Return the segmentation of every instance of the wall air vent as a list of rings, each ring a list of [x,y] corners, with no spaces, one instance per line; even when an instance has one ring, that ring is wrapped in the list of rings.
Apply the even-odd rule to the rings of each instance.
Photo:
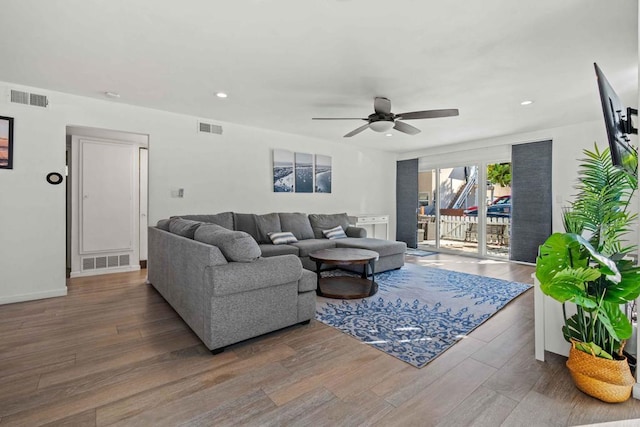
[[[11,89],[10,92],[10,102],[15,103],[39,107],[46,108],[48,107],[49,103],[47,96],[39,94],[32,93]]]
[[[105,269],[123,267],[128,267],[130,262],[130,254],[123,254],[119,255],[114,255],[91,257],[82,257],[82,271],[88,270]]]
[[[198,132],[202,133],[206,133],[215,134],[221,135],[223,132],[222,126],[216,125],[210,123],[204,122],[200,122],[199,120],[198,125]]]

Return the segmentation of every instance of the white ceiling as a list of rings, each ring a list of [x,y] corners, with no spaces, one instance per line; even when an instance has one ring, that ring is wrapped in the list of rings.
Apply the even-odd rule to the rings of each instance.
[[[3,0],[0,6],[0,80],[106,100],[104,91],[120,92],[120,102],[391,151],[399,152],[559,126],[599,118],[600,109],[592,62],[597,61],[626,105],[637,106],[638,66],[638,0],[554,0],[399,0],[393,1],[365,0],[247,0],[243,1],[177,0]],[[459,108],[460,117],[409,121],[423,132],[413,137],[395,132],[391,138],[368,130],[350,139],[341,136],[364,123],[359,121],[312,121],[311,117],[365,117],[372,112],[374,96],[390,97],[394,113],[428,109]],[[225,101],[214,97],[217,90],[230,93]],[[521,100],[533,99],[535,104],[522,108]]]

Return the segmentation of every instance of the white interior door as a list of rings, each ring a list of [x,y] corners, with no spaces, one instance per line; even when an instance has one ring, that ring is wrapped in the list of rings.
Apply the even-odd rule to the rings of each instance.
[[[129,251],[133,250],[134,230],[132,214],[134,210],[134,146],[125,144],[116,144],[91,140],[83,140],[81,145],[80,218],[80,254],[100,252]]]

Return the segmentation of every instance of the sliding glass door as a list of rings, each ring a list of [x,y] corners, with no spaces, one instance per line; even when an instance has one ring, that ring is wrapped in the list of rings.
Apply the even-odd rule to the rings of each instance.
[[[427,170],[419,172],[419,189],[418,198],[420,206],[418,216],[418,243],[426,249],[432,249],[436,248],[473,253],[478,253],[478,241],[473,237],[477,232],[477,215],[471,217],[465,213],[470,208],[477,207],[478,191],[478,168],[474,165]]]
[[[470,164],[462,166],[420,169],[418,173],[418,222],[417,239],[418,247],[427,250],[439,250],[459,252],[492,257],[509,257],[511,214],[511,163],[497,163]]]

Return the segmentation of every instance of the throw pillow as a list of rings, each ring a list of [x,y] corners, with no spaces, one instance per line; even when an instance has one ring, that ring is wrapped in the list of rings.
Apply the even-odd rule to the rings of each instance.
[[[182,219],[180,218],[172,218],[169,223],[169,230],[171,233],[179,235],[193,240],[195,231],[197,230],[202,223],[201,222]]]
[[[338,226],[335,227],[327,230],[322,230],[322,234],[327,238],[330,239],[336,239],[347,238],[347,236],[344,231],[342,227],[338,225]]]
[[[237,262],[250,262],[254,261],[261,256],[261,251],[256,241],[248,234],[244,232],[230,230],[215,224],[203,224],[196,230],[194,239],[198,241],[212,245],[217,246],[228,261]]]
[[[298,242],[297,238],[290,232],[272,232],[268,234],[271,241],[274,245],[293,243]]]
[[[160,220],[159,220],[156,226],[158,228],[165,231],[170,231],[170,219],[162,219]]]

